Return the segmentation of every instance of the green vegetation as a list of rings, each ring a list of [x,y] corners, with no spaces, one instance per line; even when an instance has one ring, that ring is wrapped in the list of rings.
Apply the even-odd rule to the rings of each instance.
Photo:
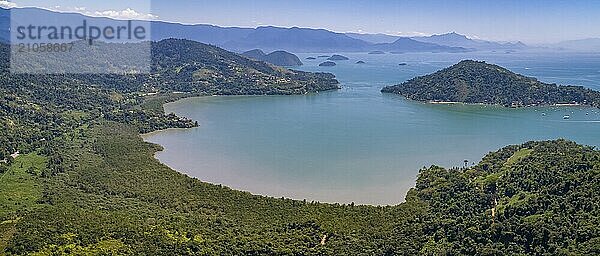
[[[438,242],[449,243],[449,247],[440,248],[451,254],[510,255],[520,254],[577,255],[591,255],[598,254],[598,237],[600,233],[597,216],[599,212],[596,202],[599,198],[596,192],[600,189],[600,156],[599,151],[567,141],[560,140],[547,142],[530,142],[520,146],[511,146],[488,155],[475,167],[464,170],[441,170],[437,168],[430,168],[422,172],[417,183],[417,190],[426,189],[419,192],[420,198],[428,201],[430,206],[435,205],[432,234],[436,236]],[[481,186],[479,178],[501,173],[494,181]],[[446,180],[443,187],[435,183],[441,179]],[[431,189],[432,184],[439,189]]]
[[[396,206],[368,206],[329,204],[259,196],[203,182],[172,170],[152,158],[160,146],[144,142],[139,133],[165,128],[194,126],[195,122],[170,114],[164,115],[163,103],[215,90],[221,93],[252,93],[257,83],[232,85],[245,80],[240,74],[216,63],[246,67],[240,61],[256,67],[274,67],[237,57],[216,60],[200,58],[206,54],[221,54],[220,49],[186,41],[168,40],[157,55],[160,61],[154,74],[125,76],[107,75],[9,75],[5,61],[0,67],[0,152],[7,163],[0,163],[0,254],[13,255],[95,255],[461,255],[539,254],[544,255],[587,255],[600,253],[600,215],[598,204],[600,200],[600,151],[566,141],[531,142],[490,153],[475,167],[462,169],[446,169],[435,166],[421,170],[415,187],[406,196],[406,202]],[[297,90],[280,91],[289,84],[264,85],[274,92],[301,93],[332,77],[326,75],[295,73],[275,68],[263,72],[284,72],[289,77],[304,76],[291,83],[306,85]],[[223,76],[215,80],[204,80],[206,87],[193,76],[195,72]],[[9,155],[19,150],[23,155],[13,159]],[[174,79],[171,83],[154,82],[162,79]]]
[[[420,101],[430,101],[475,103],[494,104],[513,107],[522,106],[565,104],[579,104],[600,107],[600,93],[580,86],[562,86],[544,83],[532,78],[519,75],[499,66],[476,61],[466,60],[432,74],[411,79],[401,84],[383,88],[381,92],[399,94],[409,99]]]
[[[172,127],[187,128],[198,125],[193,121],[170,114],[164,115],[162,108],[162,103],[186,97],[217,94],[222,95],[302,94],[338,88],[338,82],[332,74],[293,71],[246,58],[219,48],[191,41],[171,39],[152,43],[152,74],[106,75],[14,75],[9,72],[10,49],[8,45],[0,44],[0,160],[6,159],[11,154],[17,151],[27,153],[45,144],[63,132],[100,118],[134,125],[143,133]],[[96,51],[126,51],[129,46],[122,49],[116,45],[97,43]]]
[[[600,151],[565,141],[534,142],[508,147],[488,155],[477,166],[467,169],[446,169],[434,167],[421,170],[415,189],[408,193],[407,202],[397,206],[377,207],[315,203],[257,196],[202,182],[171,170],[152,157],[158,146],[143,142],[134,127],[113,122],[102,122],[62,136],[56,148],[63,156],[64,172],[40,180],[44,186],[43,196],[36,207],[11,217],[14,230],[5,249],[8,254],[30,252],[87,252],[110,251],[120,254],[245,255],[275,254],[334,255],[346,254],[383,255],[411,255],[432,252],[474,255],[531,254],[596,253],[597,239],[600,234],[596,191],[600,190]],[[503,172],[501,177],[481,188],[478,178]],[[529,151],[528,157],[514,158],[515,153]]]
[[[506,161],[505,165],[511,165],[516,163],[525,157],[529,156],[533,151],[533,150],[528,148],[524,148],[517,151]]]
[[[280,95],[301,94],[329,90],[338,89],[338,81],[334,79],[334,75],[327,73],[313,73],[291,70],[271,65],[264,62],[251,59],[211,46],[191,41],[171,39],[153,44],[153,59],[156,64],[154,68],[160,75],[161,84],[155,84],[153,89],[164,91],[195,92],[211,95]]]
[[[41,195],[42,188],[39,181],[39,177],[47,165],[47,159],[34,153],[17,157],[11,165],[2,173],[0,173],[0,217],[5,218],[9,213],[24,209],[29,209],[36,204]]]

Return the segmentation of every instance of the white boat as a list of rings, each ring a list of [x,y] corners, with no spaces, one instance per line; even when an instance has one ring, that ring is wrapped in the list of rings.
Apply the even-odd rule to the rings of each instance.
[[[564,114],[563,119],[567,120],[565,119],[570,119],[570,115],[565,115]]]

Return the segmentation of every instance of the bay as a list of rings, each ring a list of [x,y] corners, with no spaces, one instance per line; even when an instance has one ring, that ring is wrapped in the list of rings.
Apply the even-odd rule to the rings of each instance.
[[[399,96],[379,93],[381,88],[444,68],[464,59],[484,60],[545,82],[579,85],[600,90],[600,54],[538,53],[470,53],[452,54],[436,53],[375,55],[348,53],[349,61],[338,61],[336,67],[318,67],[323,59],[305,60],[310,54],[299,55],[305,64],[300,70],[335,73],[342,86],[341,90],[301,96],[229,96],[190,98],[165,105],[165,110],[199,121],[200,127],[194,129],[161,131],[144,136],[145,140],[162,145],[166,149],[155,155],[160,161],[177,170],[210,183],[219,184],[261,195],[328,202],[391,205],[402,202],[407,191],[414,185],[419,169],[425,166],[438,165],[446,167],[463,166],[466,159],[471,166],[487,153],[510,144],[519,144],[527,141],[563,138],[587,145],[600,146],[600,111],[594,108],[578,107],[545,107],[513,109],[494,106],[453,104],[449,105],[427,104],[407,100]],[[569,120],[562,119],[564,115],[571,115]],[[354,64],[360,59],[366,64]]]

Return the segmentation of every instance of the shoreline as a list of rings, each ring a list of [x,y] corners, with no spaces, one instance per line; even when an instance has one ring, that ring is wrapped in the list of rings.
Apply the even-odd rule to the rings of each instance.
[[[198,127],[191,127],[189,128],[170,128],[158,130],[146,133],[139,133],[139,136],[145,139],[145,137],[152,136],[158,134],[158,133],[173,130],[184,130],[196,128]]]
[[[190,175],[184,170],[179,170],[168,165],[160,160],[158,156],[158,153],[165,150],[164,146],[158,143],[151,142],[149,138],[162,132],[173,130],[172,131],[186,130],[191,128],[168,128],[166,129],[158,130],[143,134],[139,134],[144,141],[150,143],[160,146],[161,149],[151,154],[154,159],[167,166],[172,170],[190,177],[195,177]],[[197,95],[193,96],[185,97],[173,101],[162,103],[163,108],[168,104],[173,103],[177,103],[181,101],[190,99],[191,100],[196,98],[201,100],[206,99],[211,99],[207,97],[238,97],[242,99],[250,97],[265,97],[274,96],[278,97],[283,96],[306,96],[304,95]],[[254,192],[250,189],[238,188],[234,188],[231,184],[221,183],[216,183],[208,182],[203,180],[203,182],[215,185],[220,185],[231,188],[237,191],[247,192],[254,195],[269,197],[281,197],[281,195],[266,193]],[[507,108],[501,105],[497,105],[478,103],[448,102],[429,102],[431,105],[448,104],[458,104],[470,106],[498,106],[503,108]],[[553,105],[542,105],[538,106],[525,106],[519,108],[534,107],[532,108],[541,107],[545,107],[547,108],[555,106]],[[288,198],[297,200],[301,200],[305,198],[290,196],[284,196]],[[413,100],[403,97],[405,100],[418,102],[424,104],[429,104],[426,102]],[[360,205],[386,205],[388,204],[364,203]],[[582,106],[589,107],[584,105],[571,105],[563,105],[567,107],[576,106]],[[321,202],[336,203],[336,201],[328,201],[324,200]],[[556,107],[561,107],[561,105],[557,105]]]
[[[522,105],[508,106],[499,104],[481,103],[458,102],[456,101],[445,101],[423,100],[419,100],[411,99],[403,95],[394,93],[382,92],[382,94],[388,94],[394,96],[398,96],[408,101],[424,104],[431,105],[454,105],[477,106],[484,106],[499,107],[509,109],[539,108],[565,107],[579,107],[595,109],[600,109],[600,106],[598,107],[591,105],[576,103],[559,103],[551,104],[529,105]]]
[[[161,106],[163,110],[164,115],[168,114],[164,110],[165,105],[179,102],[184,100],[195,99],[199,99],[215,97],[238,97],[242,98],[251,97],[279,97],[302,96],[313,96],[320,95],[320,93],[327,93],[337,91],[342,88],[337,88],[339,89],[334,89],[309,93],[305,94],[288,94],[260,95],[203,95],[193,94],[185,95],[185,93],[178,93],[178,92],[159,94],[161,93],[144,96],[145,97],[150,97],[171,96],[173,95],[182,96],[174,100],[168,100],[162,103]],[[169,128],[157,130],[146,133],[139,133],[140,136],[144,137],[153,135],[160,132],[172,130],[183,130],[196,128],[198,127],[191,127],[189,128]],[[193,121],[198,121],[184,116],[179,117],[187,118]]]

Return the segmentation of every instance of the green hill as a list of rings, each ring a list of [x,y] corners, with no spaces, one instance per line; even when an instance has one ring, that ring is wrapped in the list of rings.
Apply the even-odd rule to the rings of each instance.
[[[452,66],[429,75],[414,78],[401,84],[383,88],[381,92],[399,94],[409,99],[420,101],[434,101],[493,104],[508,106],[523,106],[565,104],[579,104],[600,107],[600,93],[580,86],[565,86],[540,82],[536,79],[517,74],[499,66],[476,61],[466,60]]]
[[[153,44],[153,58],[154,68],[160,75],[162,82],[161,89],[189,92],[198,92],[210,94],[231,95],[279,95],[300,94],[338,89],[338,82],[332,74],[324,73],[313,73],[286,69],[242,56],[213,46],[191,41],[171,39]]]

